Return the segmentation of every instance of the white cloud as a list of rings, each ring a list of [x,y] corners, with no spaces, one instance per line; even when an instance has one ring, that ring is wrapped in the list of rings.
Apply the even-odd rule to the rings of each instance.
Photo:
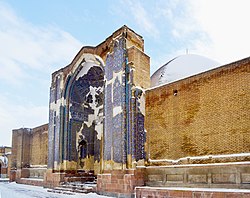
[[[25,21],[21,18],[15,15],[11,8],[7,5],[0,2],[0,55],[0,66],[1,70],[0,79],[4,80],[9,83],[19,84],[23,79],[28,77],[28,73],[27,70],[34,70],[40,72],[44,72],[48,74],[59,67],[65,66],[65,62],[69,63],[80,48],[82,44],[68,33],[63,31],[58,28],[50,26],[45,27],[35,26]]]
[[[169,53],[175,56],[179,53],[183,54],[186,48],[188,48],[190,53],[194,53],[206,56],[225,64],[250,56],[250,49],[249,45],[250,41],[250,29],[248,26],[248,20],[250,16],[249,8],[250,4],[249,0],[219,0],[221,1],[213,0],[198,0],[178,1],[172,0],[174,1],[160,1],[158,4],[158,17],[162,24],[165,19],[165,25],[171,29],[172,38],[178,46]]]
[[[51,72],[65,66],[70,63],[75,55],[81,47],[81,43],[68,33],[56,27],[50,26],[36,26],[28,22],[17,16],[9,5],[0,1],[0,82],[1,80],[0,89],[1,92],[0,97],[0,145],[11,145],[11,133],[13,128],[28,127],[34,127],[48,122],[48,105],[47,92],[43,93],[38,92],[42,90],[47,90],[49,84]],[[33,95],[30,98],[29,94]]]
[[[133,22],[135,22],[138,27],[147,35],[152,38],[157,39],[158,38],[160,33],[158,27],[157,29],[156,23],[152,20],[153,16],[153,13],[149,12],[143,5],[144,4],[139,1],[135,0],[122,0],[121,3],[120,9],[118,9],[120,13],[116,13],[120,15],[122,14],[124,18],[125,17],[128,16],[133,18]],[[124,15],[124,11],[126,12]],[[126,9],[123,8],[125,7]]]
[[[31,104],[27,104],[21,105],[14,104],[9,101],[8,97],[1,95],[0,98],[0,129],[1,127],[0,134],[0,145],[11,145],[11,135],[12,129],[15,129],[23,127],[35,127],[48,122],[48,106],[35,106]]]
[[[209,37],[211,42],[209,46],[201,45],[201,43],[197,43],[196,50],[204,50],[207,54],[224,63],[235,61],[239,59],[244,58],[250,55],[250,49],[249,45],[250,41],[250,29],[248,25],[248,21],[250,17],[249,7],[250,3],[248,0],[230,0],[232,1],[222,0],[218,1],[212,0],[208,1],[202,0],[196,1],[190,1],[193,11],[193,16],[199,24],[202,29]]]

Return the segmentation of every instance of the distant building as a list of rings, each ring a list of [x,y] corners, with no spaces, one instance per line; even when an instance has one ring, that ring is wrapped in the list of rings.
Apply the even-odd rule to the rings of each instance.
[[[50,90],[49,124],[32,129],[23,129],[13,130],[13,137],[12,142],[13,152],[12,168],[17,182],[44,186],[53,188],[63,183],[93,181],[97,180],[97,192],[100,194],[125,197],[132,197],[135,191],[139,197],[155,196],[160,187],[185,187],[250,188],[250,73],[250,57],[229,64],[214,68],[218,63],[204,57],[190,54],[177,57],[164,65],[150,77],[150,58],[144,52],[144,39],[128,27],[124,26],[115,32],[103,42],[94,47],[83,47],[69,65],[53,73]],[[168,189],[161,188],[162,194],[168,194]],[[151,188],[142,188],[146,186]]]
[[[4,146],[0,146],[0,178],[5,178],[9,177],[9,162],[11,155],[11,147]]]
[[[11,166],[12,174],[10,179],[20,182],[20,178],[35,178],[39,179],[43,178],[46,171],[47,166],[48,146],[48,124],[46,124],[33,128],[26,128],[14,129],[12,133],[12,151]]]

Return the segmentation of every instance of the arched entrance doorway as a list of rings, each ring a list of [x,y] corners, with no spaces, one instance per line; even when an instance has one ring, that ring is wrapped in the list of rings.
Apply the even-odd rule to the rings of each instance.
[[[104,86],[104,74],[102,66],[92,63],[92,64],[88,63],[82,63],[80,69],[76,72],[74,77],[69,84],[67,98],[67,102],[68,114],[65,118],[65,123],[68,123],[66,129],[67,129],[66,134],[67,155],[70,161],[74,161],[77,165],[76,169],[79,170],[92,171],[96,173],[100,172],[101,146],[101,141],[103,134],[103,106],[104,96],[103,92]]]

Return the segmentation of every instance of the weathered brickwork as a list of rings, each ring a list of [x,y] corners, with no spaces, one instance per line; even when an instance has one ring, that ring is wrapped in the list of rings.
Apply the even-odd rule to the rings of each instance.
[[[137,186],[144,186],[144,182],[145,178],[144,169],[141,169],[137,170],[115,170],[99,175],[98,176],[98,180],[97,191],[101,194],[114,197],[123,197],[128,198],[133,197],[134,192],[134,188]]]
[[[11,167],[19,169],[20,168],[29,166],[30,162],[30,145],[31,129],[25,128],[20,128],[22,129],[17,129],[13,130],[12,137],[12,162]]]
[[[13,145],[12,154],[12,168],[18,168],[29,167],[35,165],[47,165],[47,156],[48,150],[47,152],[48,146],[47,148],[48,140],[48,124],[47,124],[31,129],[24,128],[13,130],[12,139],[12,147]]]
[[[47,165],[47,161],[48,145],[48,125],[46,124],[32,129],[32,138],[30,144],[30,164],[33,165]]]
[[[245,153],[250,151],[250,121],[250,62],[250,58],[248,58],[237,62],[182,80],[155,88],[146,91],[146,129],[148,133],[148,151],[151,159],[178,159],[182,157],[225,154]]]
[[[13,130],[12,135],[12,152],[10,165],[11,171],[10,170],[11,181],[16,181],[22,183],[29,180],[21,180],[21,178],[38,178],[42,179],[46,170],[47,165],[48,147],[47,149],[48,141],[48,124],[45,124],[32,129],[28,128],[22,128]]]
[[[150,87],[150,69],[149,65],[150,60],[149,56],[148,56],[142,51],[140,49],[133,46],[128,49],[128,56],[129,60],[134,64],[132,65],[136,65],[136,68],[133,68],[133,83],[140,87],[144,89],[146,89]]]

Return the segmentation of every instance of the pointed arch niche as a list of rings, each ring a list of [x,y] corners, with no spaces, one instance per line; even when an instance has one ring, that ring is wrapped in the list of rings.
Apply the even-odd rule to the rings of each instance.
[[[63,94],[65,105],[61,111],[63,114],[61,118],[62,127],[60,140],[62,165],[61,170],[81,170],[95,172],[95,174],[100,173],[102,143],[103,131],[103,112],[104,90],[104,72],[103,64],[100,57],[90,54],[84,56],[82,61],[72,75],[68,75]]]

